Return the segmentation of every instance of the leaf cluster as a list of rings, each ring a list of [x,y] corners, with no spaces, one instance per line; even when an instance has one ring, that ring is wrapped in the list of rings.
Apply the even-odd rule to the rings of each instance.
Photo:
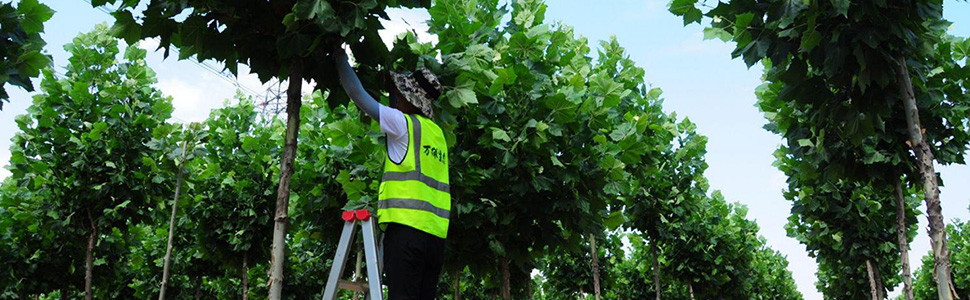
[[[4,101],[9,101],[9,96],[5,88],[7,83],[20,87],[30,92],[35,89],[30,79],[40,75],[41,70],[49,66],[51,62],[50,56],[43,53],[43,48],[46,44],[40,36],[44,29],[43,24],[50,19],[55,11],[35,0],[20,0],[16,7],[11,3],[0,3],[0,71],[0,110]]]

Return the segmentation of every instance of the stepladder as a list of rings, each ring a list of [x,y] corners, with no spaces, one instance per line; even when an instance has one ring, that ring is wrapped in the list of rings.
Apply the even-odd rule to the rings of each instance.
[[[363,294],[364,299],[375,300],[384,300],[381,277],[382,263],[382,254],[378,237],[377,220],[369,210],[365,209],[343,211],[341,218],[344,223],[324,292],[323,300],[336,300],[340,290],[348,290]],[[353,274],[358,280],[350,281],[342,278],[349,257],[355,245],[358,229],[361,234],[363,255],[366,261],[366,282],[361,282],[362,274]],[[358,266],[355,273],[361,273]]]

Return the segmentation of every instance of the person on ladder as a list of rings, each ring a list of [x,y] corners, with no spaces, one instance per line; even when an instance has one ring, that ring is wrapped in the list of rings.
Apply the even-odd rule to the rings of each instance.
[[[433,102],[439,98],[442,88],[436,77],[428,70],[423,68],[413,72],[390,72],[394,85],[389,92],[392,107],[382,105],[366,93],[350,64],[344,49],[337,46],[333,53],[342,86],[354,103],[365,113],[380,124],[381,131],[386,134],[386,155],[383,176],[379,189],[377,218],[384,233],[383,248],[385,283],[388,288],[388,300],[430,300],[436,298],[436,290],[444,258],[445,241],[448,232],[451,203],[447,145],[441,128],[433,121]]]

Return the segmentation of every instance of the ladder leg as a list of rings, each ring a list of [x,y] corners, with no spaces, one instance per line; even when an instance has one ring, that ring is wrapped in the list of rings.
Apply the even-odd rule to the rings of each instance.
[[[380,274],[383,274],[384,252],[382,251],[384,242],[384,233],[376,228],[379,226],[375,224],[372,226],[375,228],[377,243],[377,254],[379,270],[381,271]]]
[[[345,222],[341,235],[325,289],[323,300],[335,300],[338,293],[338,284],[340,277],[342,274],[351,249],[351,241],[356,234],[356,222]]]
[[[381,269],[379,265],[378,256],[379,249],[377,249],[377,243],[375,235],[375,227],[373,219],[362,221],[361,222],[363,229],[364,242],[367,266],[369,294],[368,295],[368,299],[384,299],[382,290]]]

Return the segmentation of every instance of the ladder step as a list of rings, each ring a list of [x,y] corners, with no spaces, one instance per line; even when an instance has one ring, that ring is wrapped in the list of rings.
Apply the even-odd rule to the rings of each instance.
[[[352,282],[347,280],[342,279],[338,281],[338,289],[357,291],[356,292],[366,293],[368,289],[368,284],[363,282],[359,283]]]

